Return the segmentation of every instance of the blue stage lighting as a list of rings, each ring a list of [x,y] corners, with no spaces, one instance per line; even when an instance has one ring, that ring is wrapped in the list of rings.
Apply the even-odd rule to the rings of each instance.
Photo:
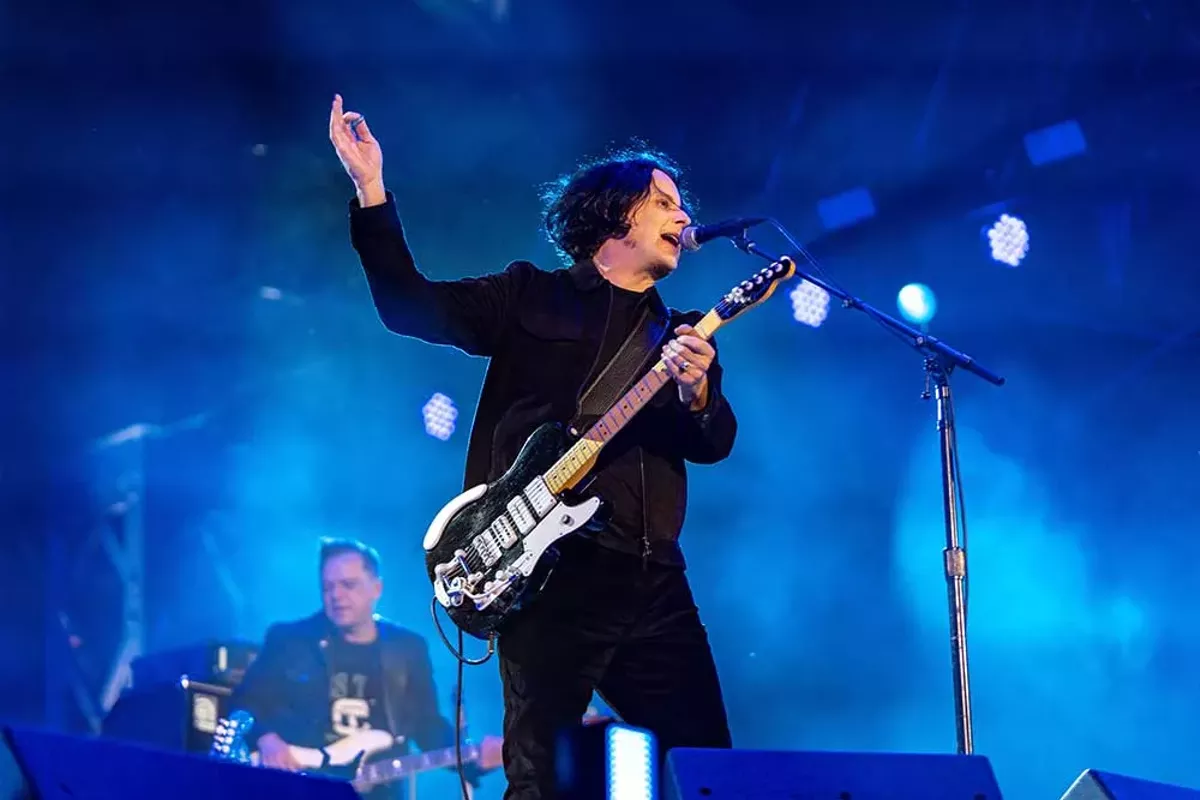
[[[448,440],[455,430],[455,423],[458,413],[454,403],[449,397],[441,393],[435,393],[423,407],[422,411],[424,419],[425,431],[430,435],[443,441]]]
[[[902,288],[898,294],[897,303],[901,315],[910,322],[917,324],[923,324],[929,322],[936,313],[937,305],[936,297],[930,288],[924,284],[910,283]]]
[[[657,796],[657,746],[654,734],[647,730],[612,722],[606,729],[607,780],[607,800],[654,800]]]
[[[812,327],[819,327],[827,317],[831,298],[825,290],[806,280],[801,280],[790,293],[794,319]]]
[[[1071,119],[1027,134],[1024,138],[1026,153],[1032,165],[1040,166],[1084,154],[1087,150],[1086,138],[1078,121]]]
[[[1026,224],[1019,218],[1006,214],[1002,214],[987,232],[992,258],[999,262],[1012,267],[1017,267],[1029,250],[1029,236]]]

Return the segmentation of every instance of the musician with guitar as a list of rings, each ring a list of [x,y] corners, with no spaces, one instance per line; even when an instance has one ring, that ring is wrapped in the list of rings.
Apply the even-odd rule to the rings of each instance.
[[[689,216],[673,165],[658,154],[635,151],[592,163],[560,181],[548,197],[545,229],[569,266],[550,272],[518,260],[499,272],[454,280],[431,281],[419,271],[399,219],[396,198],[384,188],[381,148],[361,114],[345,111],[338,95],[330,111],[330,139],[357,192],[349,208],[350,233],[381,321],[390,331],[490,359],[469,441],[463,494],[448,503],[432,522],[423,542],[434,596],[460,628],[482,639],[496,636],[505,701],[504,742],[507,800],[549,798],[555,790],[555,740],[560,729],[577,723],[596,689],[626,722],[653,730],[663,751],[674,746],[729,747],[731,738],[714,658],[688,583],[678,541],[687,502],[686,462],[711,465],[729,456],[737,423],[722,389],[722,370],[710,335],[720,324],[765,298],[795,267],[784,259],[739,285],[707,314],[668,309],[655,286],[677,269]]]
[[[254,723],[244,741],[255,762],[280,769],[322,772],[351,779],[371,799],[392,797],[397,780],[425,768],[450,767],[455,764],[454,728],[439,712],[428,647],[421,637],[374,614],[382,592],[377,551],[357,540],[324,539],[319,556],[323,611],[298,621],[271,626],[262,649],[231,699],[232,707],[248,713]],[[483,771],[500,767],[500,739],[488,736],[479,747],[470,747],[464,772],[476,786]],[[419,756],[402,757],[411,741],[425,751]],[[364,752],[363,769],[357,772],[355,757]]]

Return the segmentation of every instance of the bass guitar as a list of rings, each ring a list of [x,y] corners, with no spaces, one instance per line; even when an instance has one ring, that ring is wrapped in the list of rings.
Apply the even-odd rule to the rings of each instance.
[[[576,501],[570,493],[591,471],[602,448],[671,380],[665,362],[661,359],[582,435],[552,421],[539,426],[527,439],[512,466],[494,482],[473,487],[447,503],[432,520],[423,539],[427,572],[436,598],[458,628],[479,639],[489,639],[515,610],[539,591],[549,576],[553,558],[544,557],[556,541],[582,527],[597,513],[601,501],[596,497]],[[693,327],[700,338],[709,339],[718,328],[770,297],[779,283],[795,274],[795,264],[785,257],[737,285]]]

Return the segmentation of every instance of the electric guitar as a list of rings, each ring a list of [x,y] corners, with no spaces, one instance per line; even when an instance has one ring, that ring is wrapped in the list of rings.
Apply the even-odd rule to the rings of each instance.
[[[476,485],[447,503],[432,520],[423,539],[427,572],[437,600],[460,630],[483,640],[491,637],[508,616],[539,591],[549,576],[553,558],[544,557],[556,541],[584,526],[598,511],[601,501],[595,497],[575,502],[571,492],[595,466],[599,452],[663,386],[672,381],[662,358],[582,435],[553,421],[541,425],[528,437],[512,466],[493,483]],[[707,340],[722,326],[769,297],[780,282],[793,276],[796,265],[785,257],[737,285],[694,326],[697,336]]]
[[[366,758],[391,748],[395,742],[394,737],[385,730],[368,729],[339,740],[322,748],[309,748],[291,745],[288,750],[305,772],[349,780],[359,793],[364,793],[377,786],[393,782],[419,773],[457,766],[456,747],[427,751],[371,763],[362,763]],[[218,721],[209,755],[216,759],[254,765],[261,764],[259,753],[250,751],[245,739],[254,724],[254,716],[240,710]],[[477,744],[462,744],[461,751],[463,764],[479,762],[483,757],[483,747]]]

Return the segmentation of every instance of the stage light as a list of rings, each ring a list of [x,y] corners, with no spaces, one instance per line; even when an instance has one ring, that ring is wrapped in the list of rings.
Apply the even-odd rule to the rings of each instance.
[[[426,433],[443,441],[448,440],[455,430],[455,422],[458,412],[453,401],[447,396],[441,393],[435,393],[422,408]]]
[[[1012,267],[1017,267],[1029,250],[1029,236],[1027,227],[1021,219],[1005,213],[1000,216],[987,232],[991,255],[994,260]]]
[[[657,795],[657,748],[654,736],[650,731],[613,722],[606,727],[607,778],[607,796],[609,800],[654,800]]]
[[[1058,161],[1081,155],[1087,151],[1086,138],[1080,125],[1077,120],[1072,119],[1026,134],[1024,142],[1026,152],[1031,164],[1038,167]]]
[[[793,317],[797,321],[815,328],[820,326],[827,317],[831,298],[825,290],[806,280],[801,280],[793,289],[790,294],[793,310]]]
[[[898,294],[897,303],[901,315],[910,322],[917,324],[924,324],[931,320],[936,312],[937,304],[935,295],[926,285],[917,283],[912,283],[903,287]]]
[[[874,216],[877,211],[870,191],[864,187],[858,187],[834,196],[824,198],[817,202],[817,210],[825,229],[831,231],[848,227]]]

